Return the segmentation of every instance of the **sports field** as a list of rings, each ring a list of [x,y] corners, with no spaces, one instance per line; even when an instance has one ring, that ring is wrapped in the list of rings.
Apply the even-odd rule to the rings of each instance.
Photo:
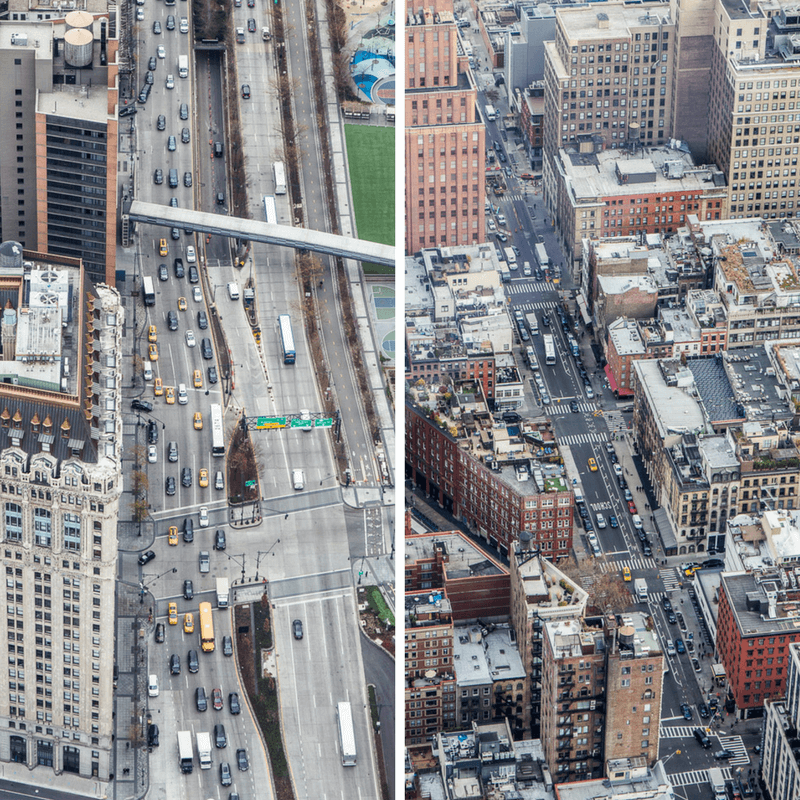
[[[345,125],[348,159],[359,239],[394,245],[395,217],[395,181],[394,168],[395,128],[360,125]],[[365,272],[393,272],[393,269],[364,264]]]

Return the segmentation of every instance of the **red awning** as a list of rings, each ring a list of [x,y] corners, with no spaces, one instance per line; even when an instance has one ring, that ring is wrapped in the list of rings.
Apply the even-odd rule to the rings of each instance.
[[[605,373],[608,379],[612,391],[617,392],[618,388],[615,378],[609,364],[606,364],[605,368]]]

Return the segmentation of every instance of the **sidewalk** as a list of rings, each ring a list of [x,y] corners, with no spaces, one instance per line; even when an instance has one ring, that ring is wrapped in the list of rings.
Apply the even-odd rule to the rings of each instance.
[[[98,780],[84,778],[70,773],[62,772],[56,775],[52,770],[36,769],[30,769],[27,765],[10,762],[1,762],[0,767],[0,778],[6,781],[17,782],[30,791],[25,792],[22,796],[40,793],[40,789],[56,792],[60,795],[73,795],[77,798],[108,798],[112,792],[112,783],[106,783]]]

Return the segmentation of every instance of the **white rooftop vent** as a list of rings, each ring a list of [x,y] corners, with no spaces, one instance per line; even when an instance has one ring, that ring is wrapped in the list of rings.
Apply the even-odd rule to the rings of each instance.
[[[10,39],[10,43],[13,45],[24,46],[28,46],[28,35],[25,33],[12,33]]]

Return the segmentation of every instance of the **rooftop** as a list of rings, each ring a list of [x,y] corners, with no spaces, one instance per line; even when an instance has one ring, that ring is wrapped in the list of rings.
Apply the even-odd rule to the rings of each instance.
[[[660,760],[650,770],[643,758],[636,759],[617,759],[608,761],[606,770],[609,777],[605,779],[583,780],[570,783],[558,783],[556,791],[557,800],[643,800],[673,800],[677,796]]]
[[[454,664],[457,685],[462,687],[486,685],[491,682],[525,679],[525,671],[512,631],[508,625],[484,629],[479,626],[473,625],[454,628],[453,650]]]
[[[564,28],[568,42],[593,41],[603,42],[609,39],[628,36],[630,30],[645,27],[673,26],[669,18],[669,6],[665,4],[654,4],[644,7],[605,3],[600,7],[592,3],[588,8],[557,8],[556,13],[560,23]]]
[[[493,560],[467,537],[457,530],[449,533],[436,533],[412,536],[405,539],[405,562],[410,563],[434,559],[437,551],[445,557],[444,569],[448,579],[456,579],[478,575],[496,575],[505,574],[506,570]]]
[[[586,591],[569,578],[547,559],[530,550],[521,549],[517,547],[512,557],[516,560],[516,569],[525,595],[528,617],[538,617],[546,619],[580,617],[585,613],[589,595]]]
[[[607,331],[609,340],[613,342],[616,352],[621,356],[626,356],[644,354],[646,350],[640,334],[639,329],[635,321],[620,317],[609,324]]]
[[[736,416],[746,416],[748,422],[773,422],[792,419],[795,410],[782,395],[781,383],[773,368],[765,346],[728,350],[722,354],[722,360],[727,376],[727,384],[730,388],[734,400],[744,412]]]
[[[721,583],[742,636],[764,635],[773,632],[793,632],[800,629],[800,593],[797,588],[797,575],[795,570],[774,568],[756,573],[721,573]]]

